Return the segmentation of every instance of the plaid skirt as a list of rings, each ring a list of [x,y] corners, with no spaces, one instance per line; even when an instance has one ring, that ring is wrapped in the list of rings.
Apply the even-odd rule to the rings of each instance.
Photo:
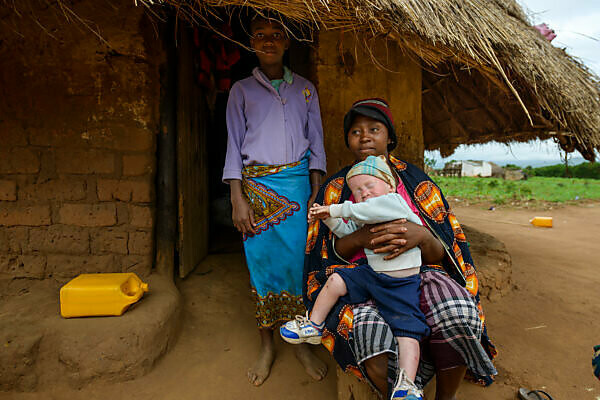
[[[421,308],[425,315],[427,324],[432,330],[431,336],[421,343],[421,357],[415,383],[421,387],[425,386],[435,374],[436,369],[444,369],[462,365],[466,365],[471,374],[482,377],[490,377],[498,373],[480,342],[482,331],[482,325],[477,307],[469,292],[460,286],[444,273],[435,271],[421,272]],[[352,345],[355,356],[363,375],[367,376],[363,364],[365,360],[383,353],[388,353],[388,383],[391,387],[395,383],[397,376],[397,343],[390,328],[385,322],[372,302],[354,306],[354,315]]]

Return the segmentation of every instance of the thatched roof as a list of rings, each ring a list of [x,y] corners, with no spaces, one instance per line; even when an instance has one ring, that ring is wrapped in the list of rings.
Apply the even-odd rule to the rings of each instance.
[[[550,43],[532,27],[520,6],[513,0],[133,0],[153,13],[164,5],[172,5],[179,17],[205,25],[209,16],[242,7],[277,12],[292,22],[311,30],[336,29],[355,33],[367,43],[374,38],[392,40],[423,67],[423,127],[426,149],[440,149],[443,155],[448,155],[460,144],[482,143],[492,140],[508,142],[553,137],[568,151],[579,150],[586,159],[594,159],[594,148],[600,149],[600,81],[583,64]],[[70,21],[80,22],[100,36],[89,24],[70,11],[69,6],[79,0],[0,0],[0,23],[11,14],[21,15],[29,10],[35,21],[33,9],[55,7]]]
[[[551,44],[532,27],[520,6],[513,0],[260,0],[137,0],[150,7],[160,3],[175,6],[179,16],[202,23],[205,17],[218,8],[240,6],[277,12],[294,22],[318,29],[341,29],[365,36],[380,36],[392,39],[423,66],[423,122],[426,147],[449,155],[458,144],[480,143],[492,140],[507,141],[524,141],[536,138],[555,137],[569,152],[576,148],[588,159],[593,159],[593,148],[600,149],[600,82],[583,64]]]

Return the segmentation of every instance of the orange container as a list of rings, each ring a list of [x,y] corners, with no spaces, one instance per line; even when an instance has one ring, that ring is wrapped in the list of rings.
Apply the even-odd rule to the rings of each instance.
[[[547,227],[551,228],[553,226],[553,222],[552,217],[535,217],[529,221],[532,225],[540,227]]]
[[[81,274],[63,286],[60,290],[61,315],[66,318],[90,316],[115,316],[122,315],[130,305],[138,301],[148,289],[148,284],[141,281],[135,273],[100,273],[98,274]]]

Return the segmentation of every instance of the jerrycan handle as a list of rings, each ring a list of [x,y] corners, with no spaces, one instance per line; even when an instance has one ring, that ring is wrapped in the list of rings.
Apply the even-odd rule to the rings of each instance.
[[[144,292],[148,292],[149,288],[148,283],[142,282],[138,277],[134,275],[129,278],[121,287],[121,291],[124,296],[131,299],[137,299],[141,297]]]

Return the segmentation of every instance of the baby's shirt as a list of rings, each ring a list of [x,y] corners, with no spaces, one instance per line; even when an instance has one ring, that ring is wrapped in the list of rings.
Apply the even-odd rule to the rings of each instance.
[[[342,237],[354,232],[366,224],[376,224],[403,218],[418,225],[422,225],[420,218],[414,213],[401,195],[397,193],[391,193],[369,199],[360,203],[354,203],[347,201],[341,204],[330,205],[330,218],[323,221],[337,237]],[[420,248],[416,247],[391,260],[384,260],[385,254],[376,254],[371,250],[364,248],[370,267],[375,271],[381,272],[401,270],[422,266]],[[342,218],[349,221],[345,223]]]

